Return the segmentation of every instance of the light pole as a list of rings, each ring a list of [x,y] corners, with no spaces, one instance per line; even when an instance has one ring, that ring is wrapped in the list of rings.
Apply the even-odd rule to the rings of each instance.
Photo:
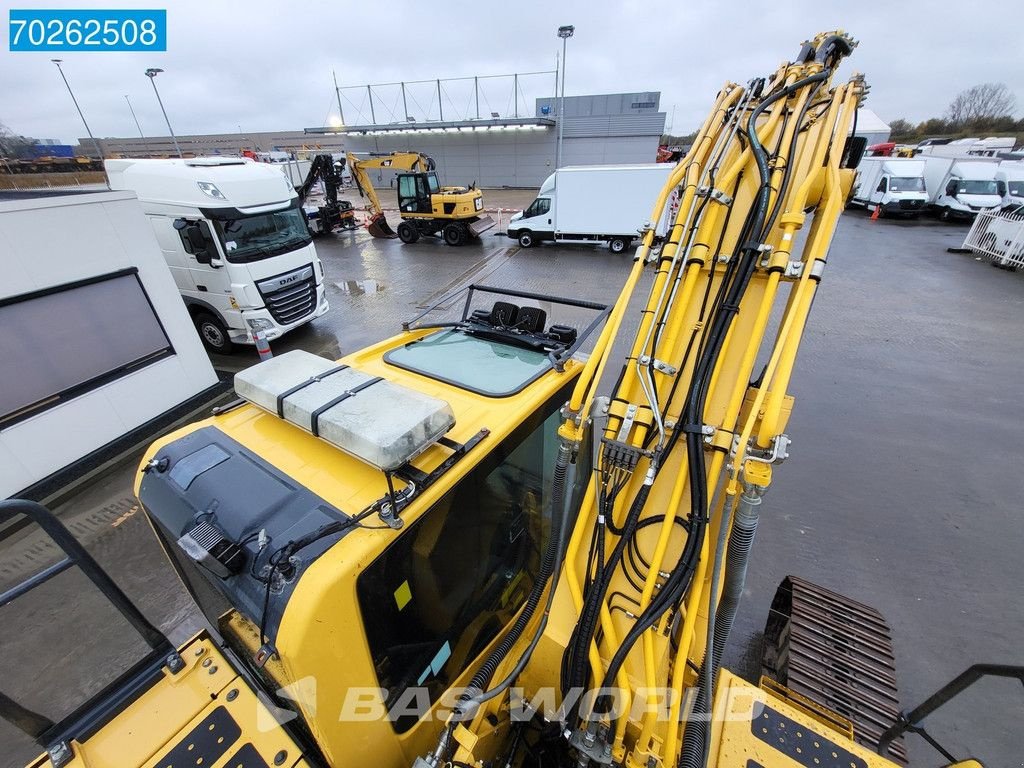
[[[562,145],[564,122],[564,99],[566,60],[567,39],[574,35],[574,25],[559,26],[557,34],[563,40],[561,88],[561,92],[559,101],[558,120],[558,132],[556,150],[556,169],[561,166],[562,158]]]
[[[134,111],[130,101],[129,96],[125,93],[125,98],[134,121],[136,125],[144,146],[146,153],[150,155],[150,150],[146,138],[143,133],[141,126]]]
[[[102,163],[104,156],[99,144],[93,135],[68,81],[61,68],[62,59],[50,59],[57,67],[74,103],[89,137],[93,144],[97,152],[99,161]]]
[[[157,68],[148,68],[145,72],[145,76],[149,77],[160,106],[179,157],[183,159],[183,156],[163,105],[157,88],[155,84],[155,77],[164,70]]]

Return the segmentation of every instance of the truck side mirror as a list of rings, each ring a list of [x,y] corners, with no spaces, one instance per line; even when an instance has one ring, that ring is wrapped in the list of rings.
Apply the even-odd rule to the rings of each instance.
[[[946,196],[956,196],[957,190],[957,180],[953,179],[947,183],[945,190]]]
[[[999,196],[1006,196],[1006,186],[1005,182],[1001,181],[997,181],[997,192]]]

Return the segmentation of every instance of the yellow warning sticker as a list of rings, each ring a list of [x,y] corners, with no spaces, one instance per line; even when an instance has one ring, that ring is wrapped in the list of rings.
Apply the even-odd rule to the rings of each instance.
[[[402,610],[412,599],[411,589],[408,580],[406,580],[395,590],[394,595],[396,604],[399,610]]]

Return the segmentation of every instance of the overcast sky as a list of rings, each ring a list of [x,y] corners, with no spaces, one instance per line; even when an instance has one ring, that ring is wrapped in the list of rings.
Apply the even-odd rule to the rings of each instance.
[[[157,82],[174,129],[179,134],[236,131],[295,130],[339,119],[330,73],[335,70],[342,86],[553,69],[561,46],[554,30],[561,24],[575,24],[576,32],[568,44],[566,95],[648,90],[661,92],[661,106],[676,133],[688,133],[698,125],[722,82],[766,74],[795,53],[801,41],[817,32],[842,27],[862,42],[843,72],[864,71],[872,88],[867,104],[886,120],[902,117],[915,121],[942,114],[955,92],[981,82],[1004,82],[1017,97],[1017,116],[1024,110],[1024,47],[1017,21],[979,20],[962,6],[945,13],[941,3],[830,3],[819,0],[729,3],[691,0],[681,3],[590,0],[492,2],[435,2],[312,0],[228,2],[224,0],[169,0],[167,53],[62,53],[65,71],[94,133],[99,136],[138,135],[124,98],[128,94],[146,135],[167,134],[145,68],[164,68]],[[10,53],[5,43],[0,57],[0,121],[19,134],[70,141],[85,132],[48,53]],[[510,81],[483,81],[481,114],[513,112]],[[161,7],[154,2],[1,2],[5,26],[11,7]],[[444,87],[445,118],[476,110],[467,84],[449,83]],[[347,124],[370,120],[365,92],[345,90],[342,106]],[[380,123],[401,119],[400,92],[381,88],[376,118]],[[437,112],[435,88],[410,86],[410,113]],[[553,94],[552,76],[522,78],[522,100]]]

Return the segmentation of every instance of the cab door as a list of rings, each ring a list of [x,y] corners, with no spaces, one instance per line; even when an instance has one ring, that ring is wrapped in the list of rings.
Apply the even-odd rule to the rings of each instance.
[[[150,216],[149,220],[162,254],[178,289],[184,295],[194,295],[195,287],[190,262],[191,256],[185,252],[182,240],[177,230],[173,226],[174,219],[168,217]]]
[[[398,192],[399,208],[401,213],[432,213],[430,194],[425,174],[399,174],[398,179]]]

